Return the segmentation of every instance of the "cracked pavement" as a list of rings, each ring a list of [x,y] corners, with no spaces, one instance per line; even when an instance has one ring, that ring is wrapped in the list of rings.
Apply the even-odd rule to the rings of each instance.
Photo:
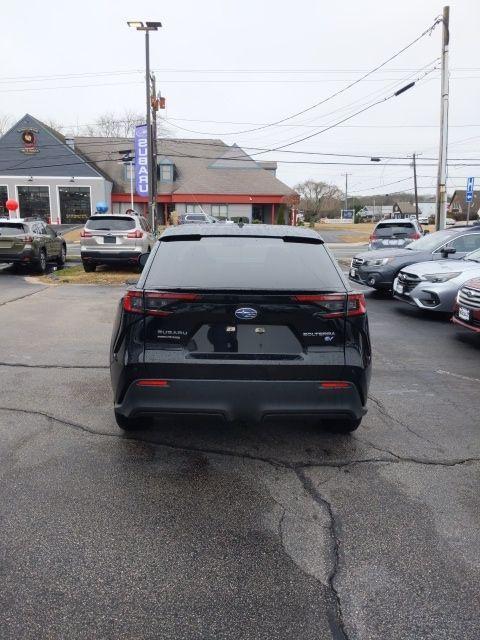
[[[151,639],[316,639],[357,640],[420,639],[477,640],[480,617],[478,587],[480,575],[479,478],[480,463],[479,372],[480,341],[440,319],[422,316],[397,301],[367,295],[374,352],[374,369],[368,415],[354,436],[333,436],[306,422],[279,421],[260,425],[227,425],[203,419],[160,421],[151,429],[124,436],[114,424],[107,361],[111,322],[121,288],[82,286],[42,286],[0,272],[0,477],[0,636],[2,640]]]

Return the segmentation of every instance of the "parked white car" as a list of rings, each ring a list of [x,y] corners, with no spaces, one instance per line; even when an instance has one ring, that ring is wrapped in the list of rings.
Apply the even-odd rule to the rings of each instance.
[[[90,272],[95,271],[97,265],[104,264],[138,264],[139,255],[150,251],[155,242],[149,221],[137,214],[125,215],[96,214],[88,219],[81,233],[81,258],[85,271]]]

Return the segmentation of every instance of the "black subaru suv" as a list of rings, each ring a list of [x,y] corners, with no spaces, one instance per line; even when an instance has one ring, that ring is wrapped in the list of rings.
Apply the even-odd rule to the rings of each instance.
[[[320,236],[312,230],[281,226],[231,224],[227,225],[185,225],[166,229],[149,256],[137,285],[126,292],[119,305],[111,342],[110,363],[116,421],[123,430],[146,425],[149,418],[167,414],[216,414],[227,420],[243,419],[257,421],[276,415],[311,415],[331,430],[350,432],[358,427],[365,412],[371,368],[371,350],[364,296],[351,290]]]

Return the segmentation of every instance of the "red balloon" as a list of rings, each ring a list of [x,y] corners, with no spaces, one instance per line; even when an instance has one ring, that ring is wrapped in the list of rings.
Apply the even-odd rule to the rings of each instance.
[[[17,201],[13,199],[8,199],[5,204],[6,208],[10,211],[15,211],[18,209],[19,205]]]

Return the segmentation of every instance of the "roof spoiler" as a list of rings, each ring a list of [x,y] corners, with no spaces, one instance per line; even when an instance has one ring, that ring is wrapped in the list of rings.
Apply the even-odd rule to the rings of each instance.
[[[187,241],[198,241],[204,238],[254,238],[279,239],[289,243],[320,244],[324,244],[324,240],[320,236],[316,237],[300,236],[283,236],[242,234],[213,234],[209,235],[191,234],[173,234],[171,235],[164,235],[158,239],[162,242]]]

